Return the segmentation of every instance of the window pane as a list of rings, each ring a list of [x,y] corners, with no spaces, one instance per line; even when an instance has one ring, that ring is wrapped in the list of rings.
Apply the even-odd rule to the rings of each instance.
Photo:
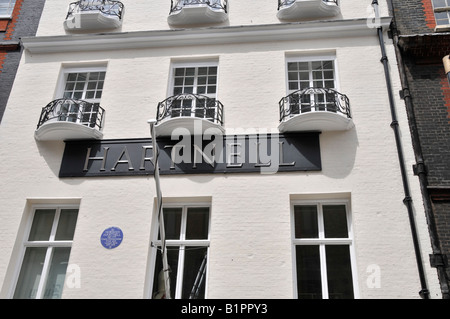
[[[294,62],[289,62],[288,65],[288,70],[291,71],[297,71],[298,69],[298,63]]]
[[[28,240],[33,241],[45,241],[49,240],[55,214],[55,209],[37,209],[34,216],[33,221]]]
[[[164,213],[164,217],[165,231],[166,239],[180,239],[181,224],[182,210],[181,208],[165,208],[163,209]]]
[[[217,67],[209,67],[208,70],[208,74],[211,75],[217,75]]]
[[[185,69],[186,73],[186,76],[194,76],[195,74],[195,68],[187,68]]]
[[[175,71],[175,76],[184,76],[185,72],[185,68],[176,68]]]
[[[298,245],[296,248],[297,283],[298,299],[321,299],[322,295],[321,280],[320,265],[319,246],[315,246]]]
[[[53,255],[49,271],[47,282],[45,289],[44,295],[44,299],[60,299],[64,285],[67,267],[71,248],[69,247],[59,247],[53,249]]]
[[[78,209],[62,209],[61,212],[57,229],[55,237],[55,240],[73,240],[74,232],[78,214]]]
[[[445,7],[446,6],[445,1],[446,0],[433,0],[434,9],[435,8]]]
[[[313,61],[312,63],[311,61],[312,69],[313,70],[317,70],[322,69],[322,62],[320,61]]]
[[[206,267],[207,269],[207,248],[191,247],[186,247],[185,250],[184,273],[183,276],[183,286],[182,299],[204,299],[205,295]]]
[[[153,286],[153,299],[166,299],[165,289],[164,276],[162,261],[162,257],[161,250],[158,250],[155,267],[154,281]],[[167,257],[169,268],[169,273],[171,294],[171,298],[175,299],[175,291],[177,278],[177,274],[179,253],[179,247],[167,247]]]
[[[46,253],[46,248],[38,247],[40,248],[26,248],[26,250],[16,289],[13,298],[22,299],[31,299],[36,298],[37,291],[41,275]]]
[[[187,215],[186,239],[208,239],[209,217],[209,207],[204,207],[202,208],[188,208]]]
[[[317,210],[317,206],[295,206],[294,209],[295,236],[295,238],[318,238],[318,229]]]
[[[345,245],[329,245],[325,247],[326,249],[327,270],[329,298],[332,299],[350,299],[354,298],[352,276],[350,260],[349,246]]]
[[[326,238],[348,238],[348,231],[346,213],[346,209],[345,205],[324,205],[323,208],[324,221],[325,235]]]

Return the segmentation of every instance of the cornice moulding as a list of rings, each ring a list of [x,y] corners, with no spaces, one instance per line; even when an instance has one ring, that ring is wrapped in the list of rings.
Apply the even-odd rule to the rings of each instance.
[[[25,37],[21,39],[25,49],[32,54],[66,52],[77,52],[149,48],[176,47],[192,45],[209,45],[232,44],[274,41],[284,41],[331,38],[340,37],[352,37],[376,35],[376,28],[371,26],[366,19],[355,19],[351,20],[340,20],[308,22],[242,26],[183,29],[110,33],[102,33],[79,35],[44,36],[30,37]],[[382,17],[380,21],[380,27],[388,27],[391,21],[391,17]]]

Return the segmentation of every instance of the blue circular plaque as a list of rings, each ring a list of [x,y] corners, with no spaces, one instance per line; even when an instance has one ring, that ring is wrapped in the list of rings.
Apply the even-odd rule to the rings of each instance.
[[[116,227],[111,227],[106,229],[102,232],[101,239],[100,239],[102,246],[108,249],[112,249],[118,247],[121,243],[123,239],[123,233],[121,229]]]

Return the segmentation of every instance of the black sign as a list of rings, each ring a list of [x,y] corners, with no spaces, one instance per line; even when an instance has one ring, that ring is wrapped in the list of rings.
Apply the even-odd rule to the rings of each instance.
[[[201,136],[184,137],[179,140],[174,140],[170,138],[156,138],[159,152],[158,163],[161,174],[235,173],[254,172],[266,174],[289,171],[316,171],[321,170],[321,163],[319,139],[319,133],[300,133],[296,134],[269,134],[212,136],[209,140]],[[98,140],[66,141],[65,149],[59,175],[61,177],[82,177],[148,175],[154,173],[154,154],[151,139],[129,139],[127,140]]]

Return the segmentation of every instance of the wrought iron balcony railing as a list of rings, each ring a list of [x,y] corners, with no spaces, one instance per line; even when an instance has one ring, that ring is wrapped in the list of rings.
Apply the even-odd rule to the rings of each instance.
[[[293,3],[297,1],[298,0],[278,0],[278,11],[281,8],[292,5]],[[323,2],[333,4],[333,3],[338,6],[339,6],[339,0],[322,0]]]
[[[219,10],[223,10],[227,14],[228,0],[171,0],[171,5],[170,14],[172,14],[183,9],[184,7],[200,5],[206,5],[212,9]]]
[[[204,119],[219,125],[223,125],[223,107],[222,103],[214,98],[211,98],[203,95],[184,93],[182,93],[177,95],[169,97],[163,101],[158,103],[157,116],[157,121],[158,123],[165,119],[182,118],[195,118]]]
[[[65,19],[69,19],[74,13],[81,11],[81,12],[86,11],[98,11],[108,16],[116,17],[120,20],[122,17],[124,9],[124,5],[120,1],[108,0],[80,0],[69,4],[69,10]]]
[[[51,102],[42,109],[37,128],[38,129],[47,123],[54,122],[68,122],[75,123],[99,130],[100,131],[103,126],[104,113],[105,113],[104,109],[96,103],[91,103],[80,100],[68,99],[62,98],[64,99],[58,99]]]
[[[281,99],[279,103],[280,111],[280,122],[283,122],[296,115],[317,111],[322,112],[329,112],[341,114],[351,120],[350,105],[349,100],[347,96],[332,89],[324,88],[311,88],[296,91]]]

